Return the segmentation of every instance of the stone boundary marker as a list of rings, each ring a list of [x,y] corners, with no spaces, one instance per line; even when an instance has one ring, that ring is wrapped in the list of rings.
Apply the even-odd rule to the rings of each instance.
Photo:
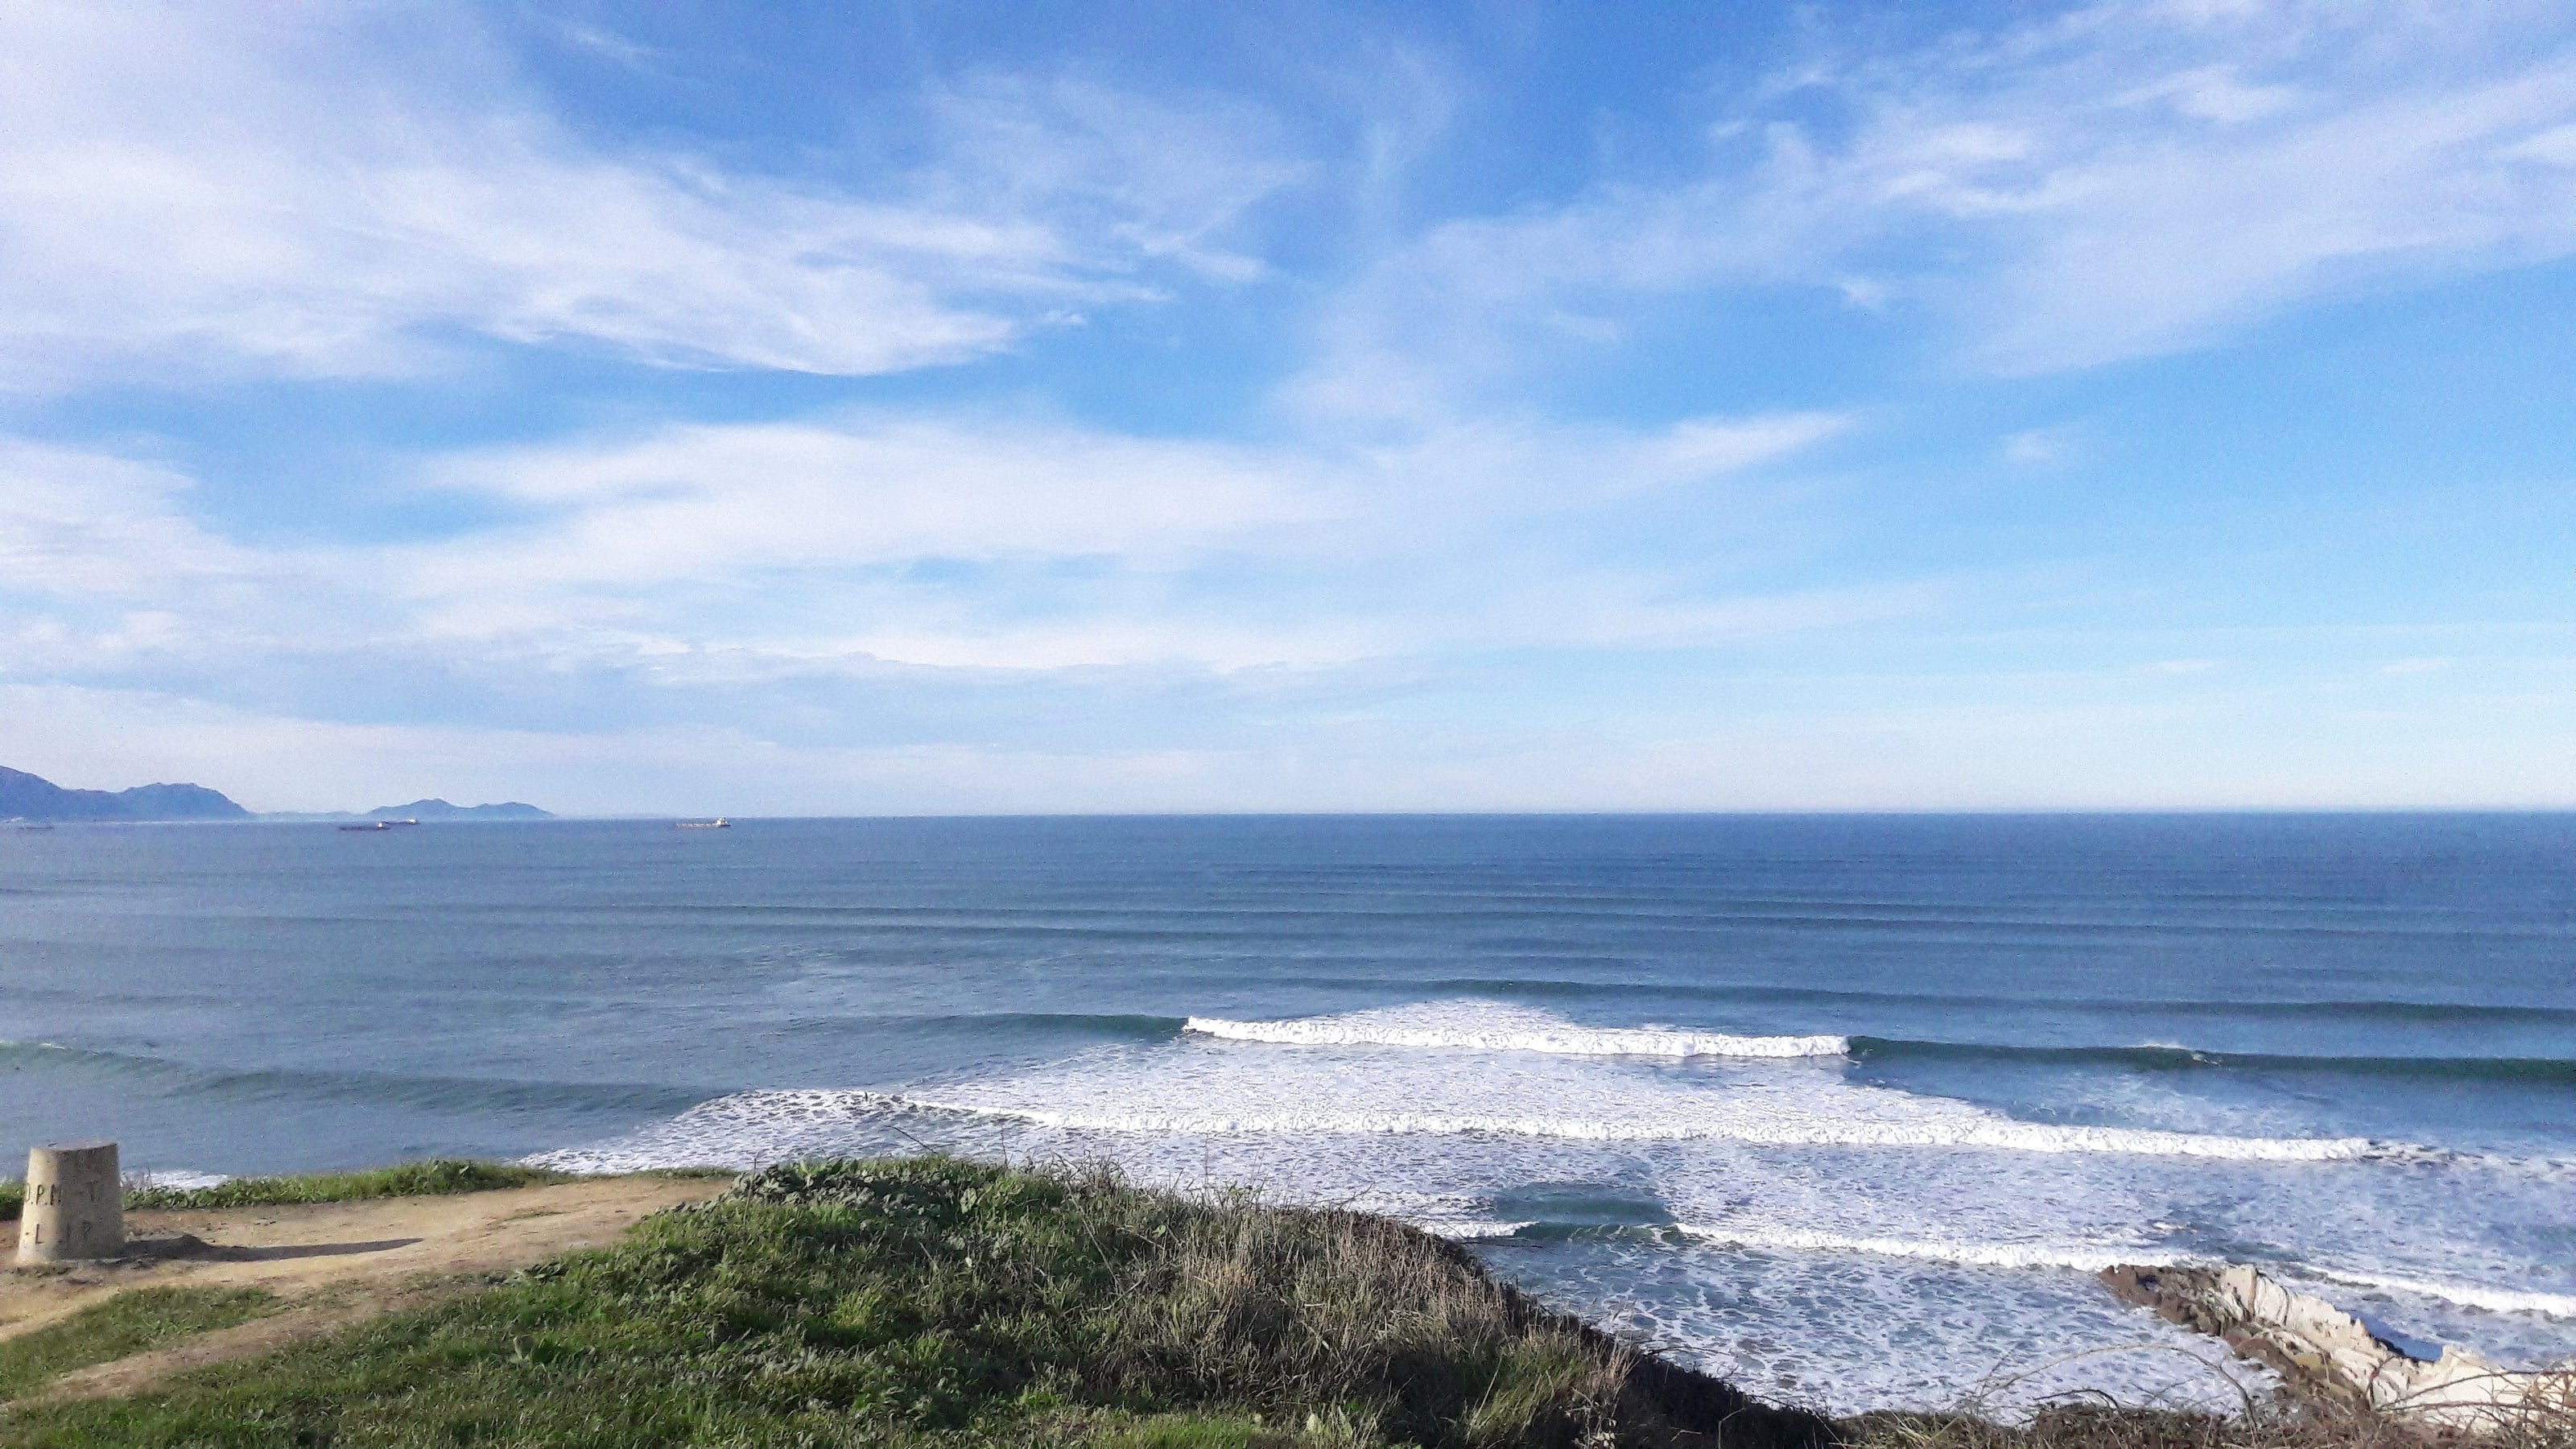
[[[118,1145],[110,1140],[41,1144],[30,1150],[16,1262],[26,1264],[119,1256],[126,1249]]]

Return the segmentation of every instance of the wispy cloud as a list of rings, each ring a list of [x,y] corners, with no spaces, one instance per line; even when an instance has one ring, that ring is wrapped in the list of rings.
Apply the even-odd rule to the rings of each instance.
[[[176,582],[234,577],[260,567],[258,555],[203,531],[178,510],[175,500],[194,483],[184,474],[162,466],[97,453],[19,440],[0,439],[0,595],[133,599],[159,595]]]
[[[441,337],[475,333],[512,342],[585,347],[663,364],[864,375],[974,358],[1085,307],[1149,296],[1155,265],[1239,279],[1258,267],[1223,241],[1229,222],[1296,171],[1242,149],[1258,139],[1246,118],[1129,102],[1099,87],[987,85],[937,99],[934,120],[946,139],[933,167],[893,174],[871,167],[867,193],[728,167],[684,151],[603,148],[558,123],[457,11],[197,9],[26,4],[0,19],[0,387],[58,388],[98,374],[255,368],[310,375],[399,372],[432,363]]]
[[[1200,276],[1239,283],[1262,275],[1264,262],[1232,242],[1248,212],[1263,200],[1314,175],[1313,164],[1297,158],[1276,122],[1254,107],[1216,95],[1151,97],[1132,94],[1070,71],[1037,76],[983,71],[935,91],[927,100],[939,139],[938,153],[920,177],[930,197],[958,215],[1044,217],[1070,245],[1094,249],[1085,260],[1102,269],[1168,260]]]
[[[2000,451],[2007,462],[2035,467],[2060,464],[2069,460],[2078,450],[2081,429],[2071,423],[2016,431],[2004,437]]]
[[[22,614],[16,635],[0,633],[0,667],[70,669],[90,679],[191,654],[204,666],[370,655],[640,671],[670,687],[720,687],[757,677],[846,675],[892,662],[967,669],[1336,667],[1429,651],[1615,641],[1662,644],[1810,627],[1853,606],[1839,595],[1747,595],[1700,570],[1607,568],[1566,520],[1608,507],[1650,505],[1660,490],[1719,483],[1830,438],[1846,420],[1819,414],[1691,421],[1654,433],[1516,428],[1457,431],[1384,451],[1146,439],[1060,422],[995,417],[860,414],[798,423],[664,426],[633,434],[434,456],[418,467],[418,486],[481,499],[483,521],[441,537],[399,542],[256,547],[231,540],[191,516],[185,475],[104,455],[21,444],[0,454],[0,543]],[[163,622],[123,645],[144,613]]]
[[[2469,11],[2398,4],[2189,7],[2119,1],[1995,29],[1859,51],[1833,37],[1754,95],[1712,98],[1707,146],[1698,173],[1652,184],[1608,176],[1563,204],[1437,225],[1357,281],[1323,324],[1321,358],[1290,396],[1332,416],[1404,418],[1506,391],[1567,358],[1613,353],[1671,296],[1761,287],[1815,287],[1860,307],[1938,320],[1962,364],[2005,374],[2063,370],[2200,345],[2303,299],[2575,254],[2576,25],[2528,6]]]
[[[432,483],[543,510],[541,522],[476,536],[464,550],[446,542],[421,546],[438,571],[420,582],[462,592],[579,583],[703,584],[757,569],[862,567],[931,558],[965,561],[1102,556],[1147,561],[1250,531],[1316,521],[1341,510],[1329,482],[1287,460],[1243,447],[1137,439],[1069,426],[862,418],[839,426],[807,423],[670,427],[637,439],[507,450],[441,461],[427,474]]]

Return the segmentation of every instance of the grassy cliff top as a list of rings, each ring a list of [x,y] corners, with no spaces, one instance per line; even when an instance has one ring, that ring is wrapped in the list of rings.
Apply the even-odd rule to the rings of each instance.
[[[1716,1443],[1824,1443],[1824,1421],[1759,1405],[1719,1383],[1643,1356],[1496,1283],[1455,1245],[1381,1218],[1135,1190],[1105,1173],[1053,1175],[929,1158],[782,1167],[749,1178],[712,1204],[648,1218],[618,1247],[552,1262],[446,1304],[195,1374],[137,1398],[25,1405],[0,1422],[11,1445],[556,1444],[1253,1446],[1467,1446]]]

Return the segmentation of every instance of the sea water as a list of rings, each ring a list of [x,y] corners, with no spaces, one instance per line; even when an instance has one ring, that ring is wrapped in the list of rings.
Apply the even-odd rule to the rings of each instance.
[[[2576,817],[2459,815],[2314,817],[1223,818],[747,821],[723,832],[630,822],[452,825],[359,834],[299,825],[0,829],[0,1118],[22,1139],[108,1135],[145,1171],[242,1174],[468,1152],[595,1170],[939,1148],[1024,1160],[1114,1160],[1139,1179],[1388,1211],[1468,1242],[1499,1274],[1763,1393],[1839,1411],[1977,1400],[2004,1413],[2068,1391],[2222,1406],[2262,1381],[2211,1344],[2112,1300],[2091,1275],[2113,1262],[2251,1261],[2399,1332],[2529,1366],[2576,1356]]]

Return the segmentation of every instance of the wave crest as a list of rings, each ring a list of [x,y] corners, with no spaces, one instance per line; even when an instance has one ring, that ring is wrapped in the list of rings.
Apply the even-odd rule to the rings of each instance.
[[[1674,1225],[1674,1230],[1691,1239],[1720,1246],[1765,1250],[1855,1253],[1976,1266],[2010,1268],[2060,1268],[2094,1273],[2116,1265],[2138,1262],[2146,1250],[2136,1245],[2070,1245],[1996,1242],[1988,1243],[1905,1239],[1775,1227],[1711,1226],[1684,1223]]]
[[[1389,1046],[1409,1048],[1532,1052],[1575,1056],[1718,1057],[1781,1059],[1844,1056],[1850,1043],[1841,1035],[1751,1036],[1657,1028],[1593,1028],[1578,1026],[1544,1012],[1453,1007],[1272,1020],[1246,1020],[1193,1016],[1184,1023],[1186,1032],[1223,1040],[1311,1046]]]
[[[2337,1283],[2414,1294],[2494,1312],[2529,1313],[2561,1318],[2576,1318],[2576,1295],[2500,1288],[2400,1275],[2382,1275],[2341,1269],[2295,1265],[2288,1271]]]

